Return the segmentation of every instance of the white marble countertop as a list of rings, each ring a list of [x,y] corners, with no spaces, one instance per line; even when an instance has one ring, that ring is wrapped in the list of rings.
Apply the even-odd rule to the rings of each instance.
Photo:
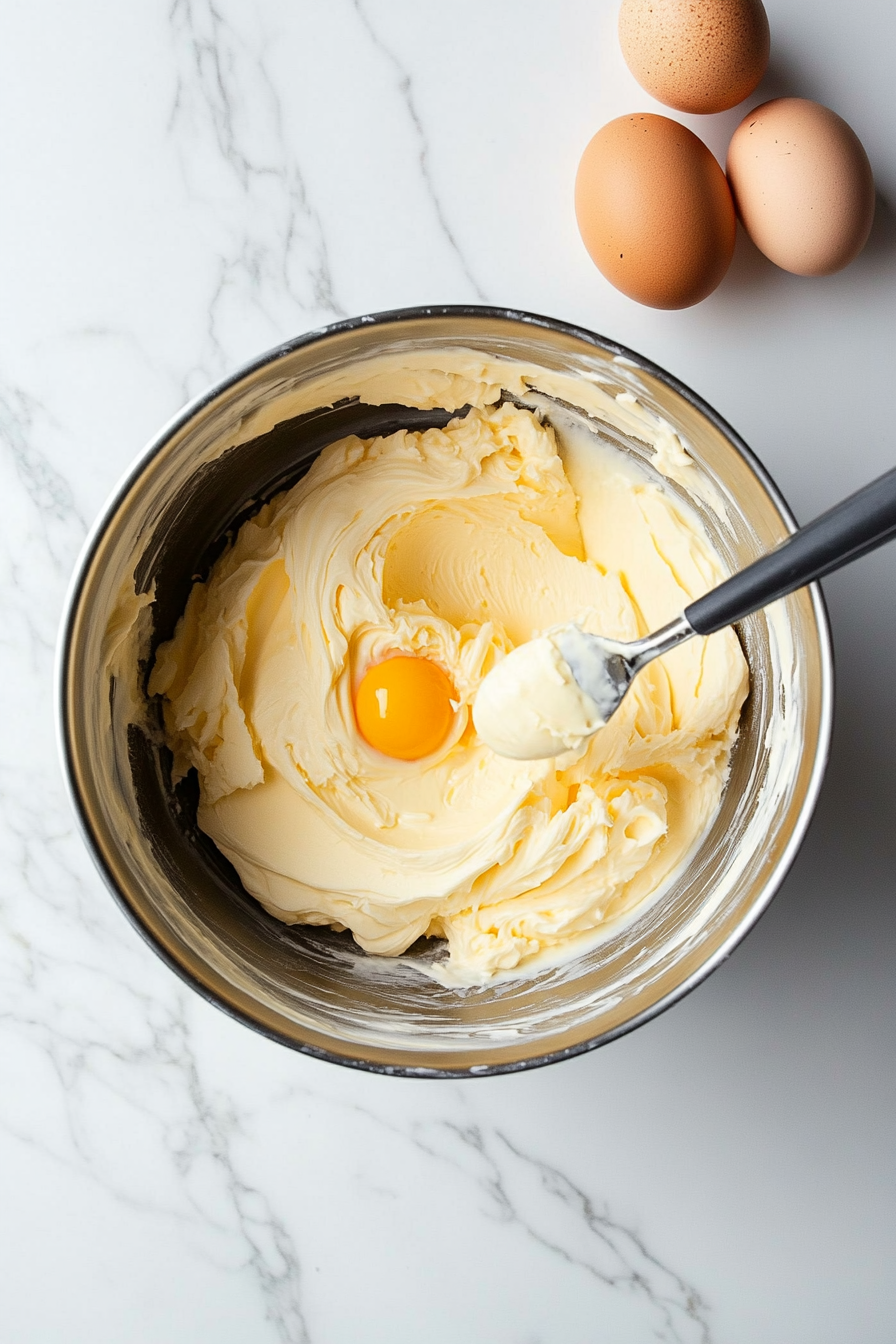
[[[889,1344],[896,1336],[892,1272],[896,1242],[896,899],[896,621],[896,546],[868,558],[827,584],[839,658],[839,715],[831,767],[812,833],[774,906],[733,958],[681,1006],[607,1049],[537,1073],[456,1084],[365,1076],[293,1054],[233,1022],[185,988],[143,944],[108,896],[76,833],[57,770],[51,709],[51,659],[65,586],[87,526],[140,446],[187,397],[276,341],[343,315],[423,302],[498,302],[570,319],[614,337],[674,371],[727,416],[765,461],[803,520],[892,464],[896,293],[896,162],[893,0],[769,0],[774,62],[760,94],[802,93],[837,108],[866,143],[882,195],[870,245],[854,266],[829,280],[801,280],[773,269],[743,239],[722,289],[695,310],[667,314],[638,307],[605,284],[580,247],[569,197],[578,154],[607,118],[654,106],[625,70],[615,38],[615,0],[140,0],[7,4],[0,39],[0,391],[3,703],[0,934],[0,1338],[4,1344],[255,1344],[449,1344],[620,1344],[665,1341]],[[690,121],[721,155],[738,113]]]

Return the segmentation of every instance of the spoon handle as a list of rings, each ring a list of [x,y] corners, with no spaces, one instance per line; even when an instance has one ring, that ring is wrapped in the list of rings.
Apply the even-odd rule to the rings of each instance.
[[[895,467],[799,530],[775,549],[688,606],[684,614],[692,629],[700,635],[708,635],[737,621],[781,597],[844,566],[896,536],[896,471]]]

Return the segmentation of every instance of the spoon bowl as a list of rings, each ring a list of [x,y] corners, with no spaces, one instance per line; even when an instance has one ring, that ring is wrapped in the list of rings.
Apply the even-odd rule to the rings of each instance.
[[[474,723],[481,737],[498,753],[514,759],[547,759],[583,745],[592,734],[605,726],[623,700],[635,676],[644,666],[697,635],[708,636],[864,555],[896,537],[896,467],[799,530],[773,550],[692,603],[671,623],[636,641],[622,642],[584,631],[575,622],[554,629],[517,647],[485,677],[474,706]]]

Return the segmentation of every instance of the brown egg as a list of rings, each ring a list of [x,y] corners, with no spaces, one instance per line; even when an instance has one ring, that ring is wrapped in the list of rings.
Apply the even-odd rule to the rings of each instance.
[[[770,46],[768,19],[761,0],[623,0],[619,15],[619,39],[624,57],[637,82],[659,101],[678,110],[693,113],[715,113],[731,108],[748,96],[760,82],[768,63]]]
[[[765,103],[748,114],[734,133],[727,158],[728,177],[739,215],[752,241],[775,264],[798,275],[825,275],[840,270],[856,257],[869,237],[875,207],[875,191],[871,167],[861,142],[846,122],[830,109],[803,98],[782,98]]]
[[[729,266],[735,243],[736,217],[725,175],[708,148],[689,130],[675,121],[649,113],[616,118],[591,139],[580,161],[575,188],[576,215],[581,235],[592,260],[613,285],[642,304],[661,309],[679,309],[698,303],[717,287]]]

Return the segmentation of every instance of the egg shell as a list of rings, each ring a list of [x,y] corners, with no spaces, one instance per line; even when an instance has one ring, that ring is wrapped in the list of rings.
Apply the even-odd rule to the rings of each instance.
[[[760,82],[768,63],[770,47],[769,23],[761,0],[623,0],[619,13],[618,30],[623,55],[635,79],[660,102],[683,112],[709,114],[729,109],[748,96]]]
[[[665,117],[646,113],[618,118],[605,126],[591,139],[580,161],[575,188],[575,205],[580,234],[593,261],[613,286],[644,305],[662,309],[681,309],[701,301],[718,286],[730,264],[736,236],[736,215],[725,175],[706,145],[686,127]]]
[[[875,190],[871,167],[861,142],[849,125],[832,110],[804,98],[781,98],[765,103],[748,114],[734,133],[727,157],[727,174],[740,219],[756,246],[778,266],[797,275],[814,276],[830,274],[843,268],[859,254],[869,235],[875,210]]]

